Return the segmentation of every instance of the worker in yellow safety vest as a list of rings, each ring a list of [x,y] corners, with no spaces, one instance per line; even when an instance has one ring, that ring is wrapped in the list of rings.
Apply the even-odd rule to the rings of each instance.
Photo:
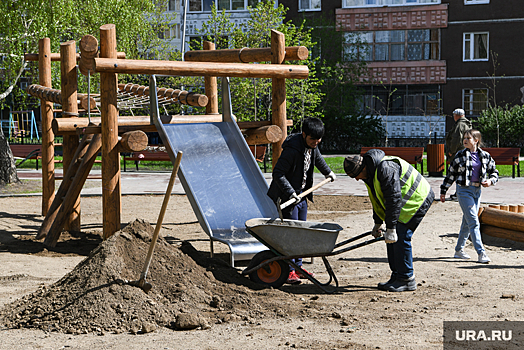
[[[426,179],[411,165],[399,157],[386,156],[382,150],[372,149],[362,156],[347,156],[344,161],[344,169],[348,176],[365,182],[373,208],[373,217],[375,224],[372,230],[373,236],[379,237],[383,234],[386,242],[388,261],[392,273],[390,280],[378,284],[378,289],[395,292],[412,291],[417,287],[414,274],[411,239],[414,232],[433,203],[435,195]]]

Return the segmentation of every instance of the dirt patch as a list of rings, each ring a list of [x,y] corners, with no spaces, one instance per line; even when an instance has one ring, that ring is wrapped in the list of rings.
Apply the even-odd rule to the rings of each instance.
[[[280,313],[288,314],[291,310],[282,310],[273,302],[282,291],[263,288],[240,275],[237,271],[218,259],[205,258],[188,243],[173,245],[161,239],[157,243],[154,260],[150,268],[147,281],[155,287],[147,294],[140,288],[130,285],[126,281],[137,280],[140,275],[149,245],[153,227],[147,222],[137,219],[92,251],[90,255],[62,279],[49,286],[43,286],[35,292],[6,307],[0,314],[3,323],[10,328],[35,328],[44,330],[80,334],[94,332],[100,334],[107,332],[118,333],[126,332],[137,333],[147,333],[162,327],[177,329],[208,328],[213,324],[236,320],[247,320],[259,317],[263,314],[270,317]]]
[[[41,180],[26,180],[24,179],[17,183],[8,184],[4,186],[0,186],[0,194],[5,195],[27,194],[32,193],[38,193],[42,191],[42,187]]]

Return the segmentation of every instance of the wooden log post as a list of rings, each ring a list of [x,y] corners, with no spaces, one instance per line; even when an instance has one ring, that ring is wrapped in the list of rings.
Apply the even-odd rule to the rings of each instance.
[[[62,103],[62,114],[75,119],[78,115],[77,92],[78,83],[77,80],[76,57],[76,42],[72,40],[65,43],[61,43],[60,47],[61,63],[61,81]],[[73,160],[74,155],[79,144],[79,137],[76,135],[63,135],[63,171],[65,175],[68,168]],[[79,232],[81,227],[80,208],[80,196],[78,196],[73,203],[73,209],[64,226],[66,230]]]
[[[509,205],[509,211],[511,212],[518,213],[518,205]]]
[[[243,133],[248,144],[249,145],[259,145],[278,142],[282,140],[282,130],[278,126],[274,125],[265,126],[253,129],[246,129]]]
[[[286,91],[285,78],[273,77],[272,80],[272,124],[278,126],[282,132],[282,137],[280,141],[273,144],[272,153],[272,164],[273,170],[282,152],[282,145],[287,136],[286,119]],[[284,62],[285,56],[285,35],[275,30],[271,30],[271,63],[275,65],[280,65]]]
[[[519,203],[518,208],[518,213],[524,213],[524,205],[520,205]]]
[[[42,140],[42,216],[46,215],[54,199],[55,184],[54,149],[54,134],[52,129],[53,111],[53,105],[51,101],[41,99],[41,118]],[[39,53],[38,57],[39,71],[39,81],[40,85],[52,88],[51,71],[51,50],[49,38],[39,39]]]
[[[217,78],[212,76],[204,76],[205,86],[205,92],[208,99],[208,103],[206,107],[206,114],[218,114],[218,95],[217,82]],[[204,41],[203,46],[204,50],[215,50],[215,44],[208,41]]]
[[[108,72],[100,74],[101,100],[101,112],[102,154],[102,184],[103,206],[103,235],[105,240],[120,229],[121,221],[121,189],[120,156],[117,148],[118,140],[118,124],[117,91],[118,86],[116,73]],[[112,58],[115,59],[117,55],[116,29],[114,24],[106,24],[100,27],[100,57],[108,59]]]
[[[81,38],[79,45],[80,53],[79,67],[81,74],[87,76],[89,71],[90,76],[95,73],[95,64],[94,59],[98,54],[98,41],[94,36],[90,35],[86,35]]]
[[[503,228],[510,230],[519,231],[524,232],[524,216],[517,213],[489,208],[485,208],[485,209],[480,217],[480,222],[488,225]]]
[[[505,204],[501,204],[500,206],[500,210],[507,211],[509,211],[509,205]]]
[[[138,152],[143,150],[147,147],[148,143],[148,138],[145,132],[138,130],[124,133],[119,139],[118,150],[122,152]]]
[[[513,240],[513,241],[524,242],[524,232],[502,228],[485,224],[481,224],[481,233],[489,236],[494,237]]]
[[[495,209],[501,210],[500,209],[500,205],[493,204],[489,204],[488,207]]]

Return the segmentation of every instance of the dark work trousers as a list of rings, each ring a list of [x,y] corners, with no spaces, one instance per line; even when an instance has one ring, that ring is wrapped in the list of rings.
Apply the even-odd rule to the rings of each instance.
[[[303,200],[296,205],[290,213],[283,213],[283,217],[286,219],[305,221],[307,221],[307,212],[308,208],[307,199],[304,198]],[[302,265],[302,258],[298,258],[296,259],[292,259],[294,263],[301,267]],[[290,267],[292,272],[295,269],[291,266]]]

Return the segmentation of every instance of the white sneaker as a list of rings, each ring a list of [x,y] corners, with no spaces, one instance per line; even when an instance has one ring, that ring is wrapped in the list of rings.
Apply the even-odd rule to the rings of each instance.
[[[478,262],[480,263],[484,263],[486,264],[490,262],[492,260],[486,255],[485,251],[484,251],[479,254],[478,255]]]
[[[472,258],[462,249],[459,251],[455,251],[455,252],[454,258],[463,259],[467,259],[465,260]]]

